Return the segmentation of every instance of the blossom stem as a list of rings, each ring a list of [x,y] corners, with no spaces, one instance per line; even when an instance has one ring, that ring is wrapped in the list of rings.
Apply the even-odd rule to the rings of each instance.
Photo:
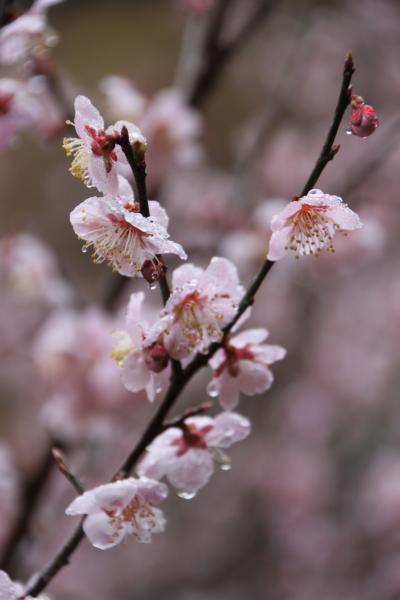
[[[125,126],[121,129],[121,134],[117,141],[121,148],[131,168],[134,177],[137,190],[141,214],[145,217],[149,217],[150,213],[147,194],[146,181],[146,165],[143,157],[141,161],[139,161],[132,148],[129,138],[129,132]]]
[[[341,87],[335,111],[333,120],[320,154],[314,167],[299,197],[305,196],[314,187],[327,163],[333,159],[340,147],[334,143],[337,133],[345,112],[350,103],[352,90],[351,85],[352,77],[355,71],[353,60],[351,52],[348,52],[344,65]]]
[[[136,156],[129,139],[129,134],[127,128],[123,127],[121,131],[121,135],[117,142],[121,147],[130,166],[134,177],[137,190],[141,213],[145,218],[150,216],[146,183],[146,164],[144,158],[144,151],[142,156],[138,161],[138,156]],[[162,256],[158,255],[157,257],[163,264],[162,274],[159,280],[159,282],[163,303],[166,303],[170,295],[170,291],[169,284],[166,277],[166,268]]]

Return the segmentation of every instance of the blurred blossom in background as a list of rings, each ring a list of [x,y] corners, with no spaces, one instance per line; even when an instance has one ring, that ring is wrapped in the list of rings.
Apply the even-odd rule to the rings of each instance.
[[[29,19],[36,19],[51,51],[50,64],[38,54],[33,65],[15,41],[20,32],[0,46],[1,213],[0,266],[0,545],[6,543],[24,501],[25,485],[42,461],[51,440],[64,447],[87,488],[105,481],[123,459],[153,413],[144,391],[131,395],[122,384],[120,370],[111,357],[116,331],[123,329],[128,294],[142,290],[144,282],[132,279],[112,311],[105,302],[117,278],[105,264],[94,266],[70,226],[69,213],[91,193],[68,173],[69,163],[61,146],[64,135],[73,135],[63,122],[73,118],[72,103],[78,93],[90,97],[108,124],[124,118],[136,123],[148,140],[147,168],[150,197],[168,209],[171,240],[183,245],[191,261],[205,269],[213,255],[226,257],[237,265],[242,283],[247,286],[267,254],[271,219],[303,188],[322,146],[337,99],[344,56],[350,48],[355,59],[354,91],[376,108],[382,126],[367,139],[345,134],[351,114],[347,113],[338,135],[340,151],[324,172],[316,187],[340,197],[359,214],[365,228],[334,238],[335,253],[296,260],[291,255],[278,262],[257,295],[249,326],[269,329],[269,343],[287,348],[286,360],[273,365],[274,385],[265,395],[242,397],[240,411],[252,421],[252,435],[229,451],[234,466],[228,474],[217,469],[211,482],[189,502],[171,493],[163,507],[168,517],[167,529],[149,545],[123,544],[103,554],[83,542],[67,568],[52,582],[51,597],[60,600],[77,598],[153,600],[239,600],[245,597],[275,600],[394,600],[400,597],[400,311],[399,244],[400,76],[400,4],[395,0],[287,0],[276,4],[227,65],[200,106],[187,105],[185,83],[187,71],[196,68],[187,52],[215,3],[211,0],[67,0],[30,8]],[[37,499],[36,513],[13,568],[13,578],[24,581],[42,567],[70,531],[71,521],[63,512],[75,496],[55,468]],[[207,400],[209,372],[198,375],[180,401],[178,412]],[[236,0],[229,26],[233,33],[257,0]],[[144,318],[150,322],[159,307],[159,291],[151,291]],[[8,110],[10,94],[16,97],[13,113]],[[14,71],[15,43],[21,65]],[[36,29],[28,43],[38,44]],[[180,260],[173,256],[168,264],[176,267]]]

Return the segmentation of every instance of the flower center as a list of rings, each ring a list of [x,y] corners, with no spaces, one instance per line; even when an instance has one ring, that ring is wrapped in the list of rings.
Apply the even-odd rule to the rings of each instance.
[[[225,358],[216,370],[214,371],[213,376],[217,378],[221,376],[224,370],[227,369],[231,377],[236,377],[239,375],[240,367],[240,360],[255,360],[255,355],[251,350],[249,344],[241,348],[237,348],[230,344],[228,340],[225,344],[224,348],[225,354]]]
[[[92,152],[97,156],[102,157],[104,162],[106,172],[109,173],[112,168],[112,161],[117,161],[117,155],[114,150],[116,142],[115,136],[107,134],[103,131],[99,131],[90,126],[86,125],[85,128],[86,131],[92,139],[91,148]]]
[[[299,210],[290,219],[293,224],[293,231],[286,249],[295,251],[297,256],[311,254],[318,255],[328,242],[327,250],[333,252],[334,250],[330,240],[332,240],[335,226],[326,216],[327,206],[323,205],[318,206],[306,204],[302,204]]]
[[[181,456],[191,449],[207,449],[208,447],[204,437],[208,432],[212,430],[213,425],[209,425],[199,428],[193,424],[188,425],[184,424],[182,427],[182,435],[178,437],[171,442],[171,445],[177,447],[177,456]]]

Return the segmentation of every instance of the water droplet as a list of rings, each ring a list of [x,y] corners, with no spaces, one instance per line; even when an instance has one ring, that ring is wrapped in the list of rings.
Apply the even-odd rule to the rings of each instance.
[[[156,389],[156,394],[158,394],[162,392],[162,386],[157,386]]]
[[[224,462],[220,464],[219,468],[223,471],[230,471],[232,467],[232,465],[230,461],[228,462]]]
[[[149,286],[150,290],[155,290],[157,288],[157,284],[155,283],[151,283]]]
[[[207,385],[207,394],[212,398],[216,398],[218,395],[218,390],[216,385],[213,380]]]
[[[178,491],[177,494],[177,496],[183,499],[188,500],[192,499],[196,496],[196,492],[190,492]]]
[[[348,135],[352,135],[352,132],[350,128],[346,130],[346,134]]]
[[[85,246],[83,246],[81,250],[83,252],[81,253],[86,253],[88,250],[89,249]]]

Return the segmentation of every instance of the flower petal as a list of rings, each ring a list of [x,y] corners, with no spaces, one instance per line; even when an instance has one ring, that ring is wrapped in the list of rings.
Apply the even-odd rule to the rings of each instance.
[[[215,419],[215,427],[205,436],[207,443],[211,446],[225,448],[229,447],[233,444],[246,438],[250,434],[251,426],[250,421],[245,417],[237,413],[229,412],[222,412]]]
[[[80,138],[84,140],[89,144],[91,144],[92,140],[86,129],[87,126],[94,128],[96,130],[103,130],[104,126],[104,121],[101,115],[97,109],[88,98],[82,95],[78,95],[75,100],[74,104],[75,110],[75,128]]]
[[[83,529],[86,535],[94,547],[103,550],[111,548],[115,546],[122,541],[126,534],[125,527],[118,527],[106,513],[99,511],[88,516],[83,523]]]
[[[276,261],[282,259],[287,252],[287,249],[293,229],[292,225],[288,225],[280,229],[276,229],[271,236],[268,250],[267,259],[271,261]]]

